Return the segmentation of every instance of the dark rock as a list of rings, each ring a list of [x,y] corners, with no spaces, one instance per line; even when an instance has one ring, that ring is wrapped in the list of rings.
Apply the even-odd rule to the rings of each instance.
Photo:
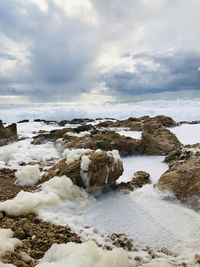
[[[30,121],[27,119],[19,121],[16,123],[26,123]]]
[[[70,122],[69,120],[61,120],[63,121],[59,121],[58,124],[60,126],[64,126]]]
[[[12,124],[6,127],[5,128],[1,120],[0,121],[0,146],[3,145],[5,145],[9,143],[10,142],[17,140],[17,127],[15,123]]]
[[[93,121],[95,120],[86,118],[80,119],[76,118],[72,120],[68,123],[73,124],[83,124],[91,122],[95,122]]]
[[[26,233],[25,232],[22,228],[18,228],[14,233],[13,237],[14,237],[18,239],[22,240],[26,238]]]
[[[75,133],[79,133],[85,131],[95,130],[95,127],[90,124],[83,124],[85,125],[81,125],[73,129],[73,130]]]

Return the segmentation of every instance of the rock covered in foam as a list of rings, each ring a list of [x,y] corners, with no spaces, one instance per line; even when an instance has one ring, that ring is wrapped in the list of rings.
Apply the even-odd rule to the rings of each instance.
[[[23,186],[31,186],[36,184],[40,179],[40,172],[39,165],[37,164],[35,165],[27,165],[25,166],[20,170],[15,173],[15,175],[17,179],[15,183],[18,185]]]
[[[0,258],[1,258],[3,254],[7,251],[14,251],[15,247],[19,246],[21,245],[21,241],[15,238],[13,238],[13,231],[10,229],[0,229]],[[0,265],[1,267],[1,263],[0,261]]]
[[[115,248],[110,251],[105,250],[97,246],[95,242],[90,241],[80,244],[71,243],[63,244],[53,244],[51,248],[46,252],[45,256],[41,259],[39,264],[36,266],[41,267],[64,267],[68,266],[79,267],[107,267],[105,266],[114,267],[130,267],[128,256],[123,250],[119,248]]]
[[[41,185],[41,190],[32,193],[30,192],[20,191],[15,198],[0,203],[0,210],[4,211],[9,215],[15,216],[24,215],[32,213],[36,213],[43,207],[52,206],[58,204],[63,200],[67,200],[74,201],[76,205],[81,206],[86,204],[88,197],[86,192],[75,185],[73,185],[72,181],[68,177],[65,176],[61,177],[56,177],[46,182]]]
[[[115,184],[116,180],[122,175],[123,171],[123,165],[119,155],[119,151],[113,151],[105,152],[107,151],[98,150],[94,151],[86,149],[86,150],[82,149],[72,150],[67,149],[63,154],[65,158],[56,163],[53,167],[49,169],[45,175],[44,175],[42,180],[47,180],[55,176],[60,176],[65,175],[71,178],[72,182],[78,186],[86,188],[90,191],[95,191],[111,185]]]

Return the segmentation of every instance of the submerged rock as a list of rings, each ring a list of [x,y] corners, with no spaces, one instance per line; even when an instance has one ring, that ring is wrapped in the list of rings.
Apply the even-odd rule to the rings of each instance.
[[[142,171],[138,171],[134,173],[134,176],[131,181],[127,182],[121,182],[120,184],[116,185],[116,188],[123,191],[125,190],[126,192],[128,190],[132,191],[137,188],[141,188],[143,185],[151,183],[150,178],[150,174],[146,172]]]
[[[160,178],[156,186],[158,188],[162,190],[167,190],[174,193],[174,195],[178,198],[182,200],[186,200],[194,197],[198,199],[199,202],[200,196],[200,152],[190,154],[186,153],[186,157],[184,158],[181,154],[178,160],[174,163],[171,166]]]
[[[115,184],[116,180],[122,175],[123,171],[123,165],[121,160],[117,151],[113,151],[107,152],[99,150],[93,151],[83,150],[79,158],[72,161],[71,158],[67,160],[63,159],[58,162],[51,168],[46,173],[41,180],[41,182],[48,180],[56,176],[64,176],[62,175],[68,176],[72,180],[73,184],[83,187],[90,191],[95,191],[103,189],[105,187]]]
[[[5,128],[1,120],[0,121],[0,146],[5,145],[12,141],[17,140],[17,127],[15,123],[12,124],[6,127]]]

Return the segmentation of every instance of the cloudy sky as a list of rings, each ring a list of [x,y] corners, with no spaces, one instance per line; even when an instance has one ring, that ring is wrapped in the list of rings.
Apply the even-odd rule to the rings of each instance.
[[[123,101],[148,98],[184,97],[196,97],[200,92],[200,0],[194,0],[94,0],[0,0],[0,102],[31,102],[74,101]]]

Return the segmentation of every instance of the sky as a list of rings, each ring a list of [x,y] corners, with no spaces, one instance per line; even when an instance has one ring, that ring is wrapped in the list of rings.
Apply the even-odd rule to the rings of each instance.
[[[66,101],[95,102],[130,101],[140,99],[194,98],[200,96],[200,0],[194,0],[93,0],[0,0],[0,103],[53,102]]]

